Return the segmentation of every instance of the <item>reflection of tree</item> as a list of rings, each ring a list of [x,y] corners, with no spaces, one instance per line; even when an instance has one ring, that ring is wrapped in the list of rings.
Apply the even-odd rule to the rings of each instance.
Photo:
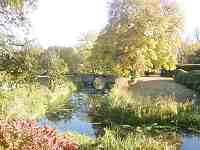
[[[96,111],[97,113],[101,106],[100,105],[100,104],[103,97],[102,95],[91,95],[93,96],[89,96],[88,103],[88,109],[89,107],[88,115],[90,119],[90,122],[94,123],[92,125],[92,126],[95,131],[96,131],[95,134],[97,137],[100,136],[104,134],[104,128],[106,127],[104,123],[102,122],[103,120],[102,118],[97,115],[99,114],[95,114]]]
[[[46,116],[48,119],[49,120],[55,122],[61,120],[67,121],[71,119],[72,117],[73,109],[72,105],[69,102],[67,103],[56,106],[53,106],[49,107],[47,111]]]

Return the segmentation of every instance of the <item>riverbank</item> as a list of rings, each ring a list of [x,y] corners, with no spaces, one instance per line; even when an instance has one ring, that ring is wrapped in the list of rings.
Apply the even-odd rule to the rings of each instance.
[[[130,86],[128,85],[128,81],[119,79],[111,91],[107,94],[100,93],[94,90],[86,89],[82,91],[78,91],[69,98],[66,91],[68,89],[57,89],[54,94],[47,96],[46,99],[51,97],[55,99],[49,101],[54,102],[45,112],[45,116],[38,122],[39,128],[43,128],[44,125],[48,124],[50,128],[54,128],[61,135],[62,135],[81,149],[85,150],[102,149],[116,150],[127,149],[131,149],[146,150],[150,149],[159,150],[161,149],[166,150],[182,149],[182,141],[187,142],[186,138],[182,139],[182,133],[199,133],[200,129],[200,109],[198,105],[194,105],[189,98],[193,96],[193,92],[179,85],[174,83],[173,79],[163,78],[159,81],[155,78],[151,79],[143,78],[136,83]],[[44,96],[49,93],[45,90],[40,91],[34,89],[29,97],[32,97],[29,101],[37,99],[38,103]],[[16,103],[18,109],[21,107],[21,115],[24,115],[26,105],[20,105]],[[177,99],[179,94],[181,89],[185,91],[183,100]],[[21,89],[21,93],[17,95],[13,94],[13,97],[18,97],[23,95],[24,91]],[[177,87],[179,88],[176,95],[171,94]],[[33,109],[30,114],[29,119],[34,116]],[[38,108],[42,107],[41,103],[37,105],[32,105]],[[59,96],[62,92],[66,94],[61,96],[62,98],[58,98]],[[161,91],[165,95],[159,95]],[[57,97],[60,101],[54,101]],[[145,89],[141,93],[141,88]],[[27,95],[25,93],[24,98],[25,99]],[[41,94],[36,97],[35,94]],[[45,104],[45,111],[47,107]],[[34,112],[41,112],[37,110]],[[168,88],[169,90],[165,93]]]

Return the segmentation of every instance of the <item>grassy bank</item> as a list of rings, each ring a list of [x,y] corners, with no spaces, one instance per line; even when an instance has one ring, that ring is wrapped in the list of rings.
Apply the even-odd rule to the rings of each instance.
[[[67,99],[72,93],[76,88],[75,87],[71,82],[66,82],[65,84],[56,88],[53,92],[47,88],[48,87],[42,85],[36,86],[31,87],[31,90],[25,87],[17,88],[15,88],[11,90],[1,90],[0,93],[0,106],[1,118],[5,118],[8,119],[12,118],[16,119],[17,118],[30,119],[34,119],[38,118],[42,116],[46,113],[47,110],[52,109],[56,106],[65,102],[67,102]]]
[[[93,149],[110,150],[175,150],[179,148],[180,140],[179,133],[183,131],[192,132],[200,132],[200,107],[187,100],[180,101],[174,96],[135,96],[128,91],[134,88],[127,87],[127,83],[120,84],[113,88],[107,96],[92,96],[89,101],[90,112],[93,120],[91,122],[101,123],[105,128],[102,135],[96,139],[92,139],[86,136],[72,133],[67,133],[64,139],[68,139],[78,147],[78,149],[85,150],[95,150]],[[73,88],[63,87],[57,88],[54,93],[46,88],[37,87],[33,90],[31,94],[26,93],[24,89],[17,89],[6,95],[7,93],[2,94],[2,99],[8,100],[15,103],[10,103],[7,105],[1,105],[6,107],[4,114],[10,118],[21,118],[22,113],[24,118],[29,118],[34,116],[40,116],[46,112],[47,108],[55,112],[54,109],[56,105],[66,100],[66,96],[69,95]],[[20,97],[22,100],[22,105],[20,105]],[[12,113],[14,112],[21,112],[20,114]],[[28,102],[24,100],[28,97]],[[45,136],[43,133],[41,137]],[[15,100],[12,98],[18,98]]]
[[[179,146],[178,136],[177,136],[175,132],[167,133],[166,133],[162,135],[154,135],[150,134],[147,132],[138,128],[138,129],[133,132],[131,132],[126,129],[126,130],[119,129],[115,128],[117,129],[105,129],[105,133],[104,136],[100,137],[95,140],[85,136],[74,134],[67,134],[67,138],[68,137],[78,146],[80,150],[109,150],[160,150],[176,150]]]
[[[91,102],[92,108],[93,108],[91,113],[96,116],[96,121],[100,121],[109,126],[116,125],[128,125],[133,127],[142,126],[148,126],[155,125],[173,129],[180,130],[196,131],[200,130],[200,107],[197,105],[193,105],[192,102],[177,102],[174,97],[143,97],[137,98],[126,96],[127,97],[116,95],[115,91],[108,96],[103,99],[92,99]]]
[[[91,144],[86,144],[82,146],[87,146],[92,149],[117,149],[128,149],[132,150],[136,149],[143,150],[151,149],[158,150],[178,149],[180,143],[179,136],[181,132],[199,133],[200,129],[200,106],[193,104],[189,99],[177,100],[175,96],[136,96],[128,90],[135,88],[126,87],[126,84],[115,86],[108,95],[103,98],[98,96],[90,99],[91,113],[94,117],[94,122],[100,122],[110,129],[105,130],[105,135],[99,138]]]

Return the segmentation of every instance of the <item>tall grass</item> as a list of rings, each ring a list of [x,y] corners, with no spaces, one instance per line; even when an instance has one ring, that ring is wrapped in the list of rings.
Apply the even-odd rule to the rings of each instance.
[[[48,87],[42,85],[38,86],[31,87],[31,91],[25,87],[17,88],[15,88],[11,90],[1,90],[0,93],[0,114],[1,119],[18,119],[16,118],[25,119],[35,119],[41,117],[46,113],[47,109],[52,109],[56,106],[66,101],[67,103],[67,99],[72,93],[75,89],[73,84],[69,82],[67,82],[69,83],[62,86],[57,87],[54,92],[53,92],[47,88]]]
[[[141,126],[151,126],[152,124],[156,124],[159,126],[175,128],[175,129],[180,130],[196,131],[200,130],[200,106],[192,104],[193,103],[188,101],[186,102],[180,102],[176,101],[175,97],[138,97],[136,98],[127,94],[121,93],[119,90],[117,93],[115,88],[109,95],[104,98],[98,99],[91,99],[90,103],[92,106],[91,113],[96,116],[95,119],[108,125],[129,125],[134,127]]]
[[[131,133],[127,133],[127,135],[126,136],[122,136],[119,130],[117,130],[105,129],[105,133],[104,136],[100,137],[95,140],[90,139],[89,141],[87,137],[81,137],[87,139],[81,142],[80,143],[78,138],[76,142],[82,144],[78,144],[80,150],[175,150],[179,147],[178,140],[178,136],[174,133],[155,136],[150,135],[143,132]]]

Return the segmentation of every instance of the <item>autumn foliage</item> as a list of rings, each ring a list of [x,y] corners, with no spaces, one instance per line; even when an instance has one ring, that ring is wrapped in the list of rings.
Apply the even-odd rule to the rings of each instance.
[[[10,121],[5,121],[1,120],[0,123],[0,143],[1,147],[11,150],[41,150],[39,149],[48,150],[76,150],[77,146],[71,142],[70,143],[70,139],[64,138],[59,138],[56,134],[56,130],[52,129],[47,126],[41,127],[37,127],[34,121],[26,121],[22,120]]]

